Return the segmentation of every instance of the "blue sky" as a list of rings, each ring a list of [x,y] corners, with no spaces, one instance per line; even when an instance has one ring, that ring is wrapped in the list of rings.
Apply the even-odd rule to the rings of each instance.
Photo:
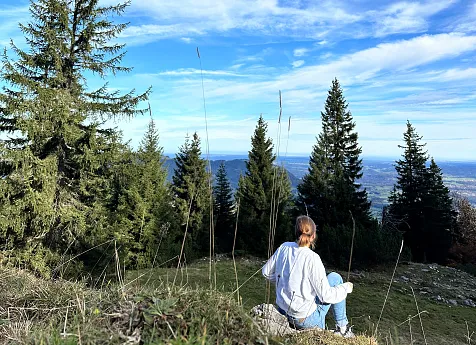
[[[110,88],[126,91],[132,88],[142,91],[152,85],[153,91],[150,101],[165,152],[174,153],[183,142],[185,135],[197,131],[202,138],[204,152],[206,137],[199,61],[196,54],[197,45],[201,53],[208,120],[209,147],[211,153],[246,153],[250,147],[250,139],[260,112],[269,123],[269,134],[277,144],[279,104],[278,91],[282,90],[283,123],[291,116],[291,127],[288,140],[287,123],[282,126],[281,153],[308,155],[321,128],[320,115],[332,78],[337,77],[341,83],[359,132],[359,142],[363,148],[363,156],[398,157],[401,153],[400,145],[407,118],[413,123],[427,145],[430,154],[437,159],[476,160],[476,23],[476,0],[388,1],[344,0],[320,1],[298,0],[133,0],[125,15],[117,21],[130,21],[130,25],[118,40],[127,43],[128,52],[123,65],[134,67],[133,72],[108,79]],[[0,49],[12,39],[21,46],[23,42],[17,23],[29,21],[28,3],[23,1],[0,0]],[[124,137],[136,146],[144,132],[149,117],[145,116],[116,123],[124,132]],[[91,77],[87,83],[92,89],[104,81]]]

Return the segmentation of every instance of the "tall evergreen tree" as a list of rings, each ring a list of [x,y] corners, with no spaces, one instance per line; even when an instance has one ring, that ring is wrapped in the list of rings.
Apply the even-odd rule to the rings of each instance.
[[[169,187],[166,181],[167,173],[163,165],[163,150],[159,143],[159,134],[152,118],[141,142],[137,153],[127,152],[123,155],[121,163],[116,167],[114,177],[115,182],[111,189],[115,196],[110,205],[110,223],[115,232],[122,233],[128,241],[123,241],[122,246],[126,256],[125,263],[130,268],[142,268],[150,266],[154,260],[163,259],[167,254],[163,245],[168,239],[167,233],[173,230],[174,224],[174,214],[171,204],[171,196]]]
[[[188,228],[189,240],[186,242],[196,255],[207,253],[209,249],[210,234],[209,227],[210,199],[208,182],[210,177],[206,169],[206,162],[201,157],[200,139],[195,132],[191,141],[187,135],[184,145],[181,146],[175,158],[176,167],[173,178],[173,192],[175,197],[175,201],[180,214],[182,230],[184,231],[188,223]],[[181,243],[182,239],[179,235],[175,240]]]
[[[360,155],[362,151],[358,144],[358,135],[355,129],[355,123],[351,114],[339,83],[335,78],[328,93],[325,105],[325,111],[321,113],[322,129],[317,138],[317,142],[314,146],[310,158],[308,173],[303,177],[302,181],[298,186],[298,204],[302,212],[307,212],[316,222],[318,228],[323,229],[324,233],[320,241],[323,246],[330,245],[338,239],[344,237],[343,232],[347,232],[352,223],[350,211],[356,222],[358,227],[367,227],[371,226],[370,205],[366,190],[361,188],[359,181],[362,176],[362,162]],[[338,245],[333,249],[328,248],[329,256],[334,257],[340,255],[334,251],[347,246]]]
[[[452,236],[456,223],[456,214],[453,208],[453,203],[449,190],[444,184],[441,170],[432,158],[424,180],[426,187],[426,196],[424,200],[424,214],[425,220],[424,224],[425,248],[425,254],[427,261],[445,264],[449,250],[452,245]]]
[[[389,198],[390,204],[388,212],[391,217],[398,225],[398,229],[404,233],[405,243],[410,247],[413,259],[417,261],[423,261],[424,257],[424,238],[423,231],[424,225],[423,202],[426,194],[424,181],[426,174],[426,162],[428,158],[427,151],[423,148],[427,145],[420,143],[422,137],[418,135],[414,127],[407,120],[407,129],[404,135],[404,145],[399,145],[404,151],[402,158],[396,162],[395,168],[398,174],[396,183],[394,189]]]
[[[142,214],[140,239],[139,243],[143,244],[144,250],[140,255],[144,257],[142,266],[150,264],[156,257],[158,252],[161,254],[160,259],[167,259],[171,256],[167,249],[170,239],[168,235],[176,231],[177,229],[175,218],[175,213],[172,208],[172,194],[171,187],[167,181],[167,171],[164,165],[163,149],[159,144],[159,134],[153,119],[149,122],[148,128],[140,144],[137,160],[140,166],[141,178],[139,186],[141,196],[144,201],[146,208]],[[163,248],[159,248],[162,244]]]
[[[222,162],[216,174],[215,185],[213,188],[214,202],[214,212],[213,212],[215,224],[215,232],[217,240],[217,246],[219,251],[226,252],[231,252],[234,238],[233,223],[234,207],[232,189],[227,176],[224,162]]]
[[[114,130],[100,128],[101,121],[120,116],[132,116],[140,112],[136,108],[139,102],[147,98],[148,92],[135,96],[133,91],[124,95],[108,91],[106,86],[93,91],[86,91],[85,73],[92,72],[104,77],[108,74],[130,70],[119,65],[123,56],[122,45],[108,43],[125,29],[126,24],[113,24],[109,17],[114,14],[120,15],[126,8],[125,4],[114,6],[99,6],[97,0],[78,0],[72,3],[64,0],[39,0],[30,4],[31,23],[19,25],[26,38],[29,50],[23,50],[12,44],[11,49],[18,59],[13,62],[5,52],[3,58],[1,77],[7,85],[0,94],[0,130],[8,138],[1,141],[0,220],[0,237],[6,239],[4,249],[14,251],[13,257],[21,264],[48,275],[49,268],[57,263],[60,253],[73,254],[78,243],[94,242],[94,238],[84,238],[92,230],[87,228],[99,222],[92,219],[100,216],[94,211],[107,191],[100,189],[107,184],[102,173],[112,163],[104,162],[115,138]]]
[[[251,140],[251,149],[248,156],[245,175],[240,178],[237,194],[239,199],[240,207],[238,236],[243,249],[255,254],[266,256],[270,242],[270,232],[278,238],[285,238],[287,233],[292,233],[289,217],[287,213],[290,203],[291,190],[288,176],[273,164],[276,158],[273,152],[273,145],[271,139],[267,137],[267,124],[261,116],[260,117]]]
[[[404,135],[404,145],[399,145],[404,151],[402,158],[396,162],[397,182],[389,198],[390,204],[388,210],[389,215],[400,231],[404,233],[405,241],[411,250],[413,260],[420,262],[429,260],[444,263],[451,244],[451,235],[455,220],[455,215],[452,209],[452,201],[449,195],[449,191],[444,185],[441,171],[432,158],[429,168],[426,165],[428,157],[427,153],[424,149],[425,145],[420,143],[422,137],[418,135],[414,127],[407,120],[407,129]]]
[[[322,130],[318,137],[311,153],[309,171],[303,178],[302,182],[298,187],[299,194],[298,201],[303,212],[307,207],[310,216],[314,218],[321,227],[325,225],[334,227],[342,223],[343,219],[349,219],[349,210],[360,224],[368,224],[370,220],[370,203],[367,197],[367,193],[358,182],[362,176],[362,162],[360,155],[362,151],[358,144],[358,135],[355,131],[355,123],[351,114],[339,83],[337,79],[334,79],[325,104],[325,111],[321,112],[322,124]]]

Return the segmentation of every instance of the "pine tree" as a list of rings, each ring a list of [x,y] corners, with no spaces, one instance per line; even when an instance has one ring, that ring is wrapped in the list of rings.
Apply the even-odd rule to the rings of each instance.
[[[234,238],[234,223],[233,219],[234,211],[233,195],[231,186],[227,176],[224,162],[222,162],[216,174],[216,180],[214,188],[213,186],[214,206],[214,210],[215,232],[217,240],[217,246],[219,251],[226,252],[231,252]]]
[[[206,169],[206,162],[201,157],[200,140],[196,132],[191,141],[187,135],[184,145],[180,147],[179,151],[176,155],[175,159],[176,167],[173,178],[173,191],[181,220],[182,234],[176,238],[175,242],[181,242],[183,234],[188,225],[188,229],[189,239],[188,244],[196,255],[207,253],[209,249],[210,234],[209,229],[210,199],[208,184],[210,176]]]
[[[287,232],[291,232],[291,228],[287,214],[290,202],[291,190],[288,176],[273,164],[276,158],[273,152],[273,145],[271,139],[266,137],[267,133],[267,124],[261,115],[250,142],[252,146],[248,156],[245,175],[240,178],[237,195],[240,204],[239,227],[239,236],[242,248],[254,254],[265,256],[272,241],[270,243],[270,232],[275,234],[275,238],[285,238]]]
[[[13,251],[13,256],[18,263],[34,269],[41,274],[49,275],[49,267],[57,264],[60,254],[72,256],[77,247],[87,242],[94,244],[95,238],[87,238],[102,217],[97,212],[100,203],[107,197],[107,182],[103,173],[113,163],[105,161],[116,136],[113,129],[100,129],[101,122],[112,117],[132,116],[142,111],[136,109],[139,102],[147,98],[148,92],[135,96],[133,91],[125,95],[108,91],[106,85],[92,92],[86,90],[86,73],[92,72],[104,77],[108,74],[130,70],[119,65],[123,56],[122,45],[108,43],[125,29],[126,24],[113,24],[108,18],[114,14],[121,14],[127,5],[99,7],[98,0],[78,0],[72,3],[64,0],[39,0],[30,4],[32,20],[28,25],[20,24],[30,50],[22,50],[12,43],[11,50],[18,58],[15,62],[4,52],[1,77],[8,85],[0,95],[0,131],[8,136],[0,145],[2,161],[1,165],[0,198],[0,237],[7,239],[4,249]]]
[[[359,181],[362,176],[362,162],[360,155],[362,151],[358,144],[358,135],[355,129],[355,123],[351,114],[339,83],[335,78],[328,93],[325,105],[325,111],[321,113],[322,129],[313,148],[310,158],[308,173],[303,177],[302,181],[298,186],[298,205],[301,211],[308,214],[324,232],[320,239],[321,246],[329,246],[338,239],[345,237],[352,224],[350,211],[356,222],[358,227],[366,228],[371,225],[370,206],[365,189],[361,189]],[[339,244],[332,249],[328,247],[328,255],[335,258],[344,253],[334,252],[348,246]]]
[[[404,135],[404,145],[399,145],[404,151],[402,158],[396,162],[395,168],[398,174],[396,183],[394,189],[389,198],[390,205],[388,211],[389,215],[394,221],[398,230],[404,233],[405,243],[410,247],[413,260],[421,262],[425,260],[426,245],[424,244],[426,240],[424,230],[425,226],[424,205],[424,201],[427,195],[427,188],[425,185],[425,178],[427,174],[426,162],[428,157],[424,148],[426,144],[420,144],[422,137],[418,135],[414,127],[407,120],[407,129]]]

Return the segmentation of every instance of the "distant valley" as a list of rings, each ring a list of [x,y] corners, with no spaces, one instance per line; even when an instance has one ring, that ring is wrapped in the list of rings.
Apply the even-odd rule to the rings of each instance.
[[[361,181],[362,186],[367,189],[372,205],[372,210],[375,214],[379,214],[382,208],[387,202],[388,195],[391,191],[396,180],[396,173],[393,160],[364,159],[364,164],[363,177]],[[476,204],[476,162],[436,162],[443,172],[446,185],[450,190],[468,198],[474,204]],[[233,189],[237,187],[240,174],[244,174],[246,170],[245,160],[247,156],[231,155],[210,155],[212,173],[216,172],[221,162],[225,162],[225,167]],[[294,192],[302,177],[307,171],[309,157],[287,157],[284,159],[280,159],[278,164],[283,165],[287,169]],[[172,158],[168,158],[164,164],[167,165],[169,181],[174,173],[175,164]]]

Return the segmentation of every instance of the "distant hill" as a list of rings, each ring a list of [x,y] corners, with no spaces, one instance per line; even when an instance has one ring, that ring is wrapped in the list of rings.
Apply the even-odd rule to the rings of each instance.
[[[396,172],[394,166],[395,162],[391,160],[364,159],[363,177],[361,181],[362,187],[366,188],[370,199],[372,202],[372,210],[374,214],[378,214],[387,202],[390,193],[396,180]],[[476,162],[436,162],[443,171],[445,184],[450,190],[466,197],[476,206]],[[241,156],[213,155],[211,162],[212,171],[214,175],[222,161],[224,162],[228,177],[230,180],[232,188],[236,189],[238,185],[239,176],[246,171],[245,159]],[[287,157],[284,159],[280,158],[279,165],[283,164],[287,171],[291,181],[293,191],[296,192],[297,185],[308,170],[309,157]],[[171,181],[174,172],[175,164],[173,158],[168,158],[165,164],[168,169],[168,179]]]
[[[238,186],[239,176],[245,173],[246,169],[245,159],[236,159],[226,160],[220,159],[222,160],[211,160],[210,162],[213,175],[215,175],[221,163],[224,162],[226,171],[232,187],[235,190]],[[170,158],[165,160],[165,165],[168,170],[168,180],[171,181],[173,176],[176,165],[174,160]],[[288,175],[290,179],[293,190],[296,188],[299,183],[300,179],[288,170]]]

